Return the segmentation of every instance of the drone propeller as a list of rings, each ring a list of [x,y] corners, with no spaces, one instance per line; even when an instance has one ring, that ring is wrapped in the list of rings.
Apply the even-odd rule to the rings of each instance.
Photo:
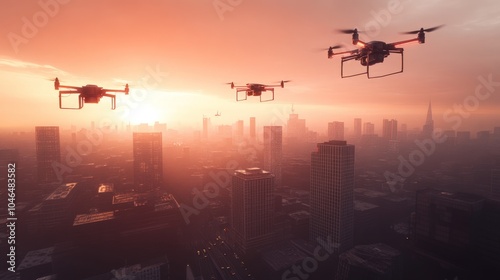
[[[348,34],[363,33],[363,31],[360,31],[355,28],[356,29],[341,29],[335,30],[340,33]]]
[[[426,28],[428,29],[420,28],[422,29],[406,32],[401,32],[401,34],[417,34],[421,32],[430,32],[434,31],[443,27],[445,25],[438,25],[440,26],[436,26],[431,28]]]
[[[343,48],[344,46],[340,44],[339,45],[335,45],[327,48],[320,48],[314,49],[314,51],[319,52],[327,51],[331,49],[336,49]]]

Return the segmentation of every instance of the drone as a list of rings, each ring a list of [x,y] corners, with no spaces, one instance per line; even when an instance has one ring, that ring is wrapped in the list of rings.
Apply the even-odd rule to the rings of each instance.
[[[217,116],[221,116],[221,114],[218,110],[216,114],[215,113],[216,118]]]
[[[89,84],[80,87],[60,85],[59,79],[56,77],[54,84],[55,89],[59,91],[59,109],[82,109],[85,103],[98,103],[102,97],[111,97],[111,108],[113,111],[116,107],[116,97],[114,94],[110,94],[107,92],[124,92],[127,96],[129,92],[129,88],[128,84],[125,85],[125,89],[121,90],[111,89],[104,89],[95,85]],[[64,94],[79,94],[79,103],[78,107],[62,107],[62,98]],[[60,88],[73,89],[71,90],[60,90]]]
[[[236,89],[236,101],[240,101],[247,100],[248,95],[249,96],[259,96],[260,98],[260,102],[265,102],[274,100],[274,89],[275,87],[279,87],[283,88],[285,83],[287,83],[291,81],[289,80],[283,80],[276,85],[269,85],[253,83],[247,83],[246,85],[242,86],[235,86],[233,82],[227,84],[231,85],[231,89],[237,88]],[[263,100],[262,97],[262,92],[266,92],[264,91],[271,91],[272,93],[272,97],[271,99]],[[239,92],[244,92],[245,94],[244,98],[240,98],[240,96]]]
[[[382,41],[376,41],[364,42],[359,39],[359,33],[363,32],[356,29],[343,29],[338,31],[345,34],[352,34],[352,43],[360,48],[358,49],[334,53],[334,49],[342,48],[342,45],[336,45],[328,48],[328,57],[329,59],[336,55],[342,55],[347,54],[347,56],[341,56],[341,77],[346,78],[366,74],[368,78],[377,78],[389,76],[403,72],[403,48],[398,46],[409,43],[416,42],[420,44],[425,43],[425,32],[432,32],[442,27],[443,25],[425,29],[423,28],[414,31],[404,32],[401,34],[417,34],[417,38],[390,43],[386,43]],[[401,66],[400,70],[391,73],[375,76],[370,75],[370,66],[384,62],[384,58],[388,57],[391,54],[401,54]],[[344,75],[344,62],[350,61],[352,60],[358,60],[362,66],[366,66],[366,71],[364,72],[348,75]]]

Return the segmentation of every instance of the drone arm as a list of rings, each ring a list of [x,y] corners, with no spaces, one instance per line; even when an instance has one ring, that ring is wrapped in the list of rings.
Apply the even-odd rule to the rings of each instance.
[[[388,45],[393,47],[404,44],[415,42],[419,42],[419,38],[416,38],[412,39],[396,42],[388,44]]]
[[[58,92],[61,94],[77,94],[81,92],[79,91],[63,90],[62,90]]]
[[[103,91],[108,92],[124,92],[125,94],[126,90],[123,90],[109,89],[103,89]],[[104,94],[105,96],[107,95],[105,94]]]
[[[59,85],[56,87],[61,88],[67,88],[80,90],[81,88],[82,87],[71,86]]]
[[[357,40],[356,44],[354,45],[358,45],[357,46],[362,48],[368,45],[367,44],[367,43],[360,40]]]
[[[332,53],[332,56],[337,55],[347,54],[351,54],[352,55],[353,53],[357,53],[359,51],[357,50],[349,50],[351,51],[346,51],[334,53]]]

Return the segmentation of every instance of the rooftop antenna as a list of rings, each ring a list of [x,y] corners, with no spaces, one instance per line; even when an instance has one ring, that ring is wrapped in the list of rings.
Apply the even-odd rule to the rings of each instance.
[[[294,107],[294,104],[292,104],[292,108],[291,111],[293,115],[295,111],[293,107]]]

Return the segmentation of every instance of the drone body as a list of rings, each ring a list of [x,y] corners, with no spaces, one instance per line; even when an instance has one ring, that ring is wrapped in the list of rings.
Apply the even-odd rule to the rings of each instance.
[[[352,34],[352,43],[360,48],[336,53],[332,50],[343,47],[339,45],[328,47],[328,58],[331,58],[336,55],[347,55],[341,57],[341,77],[344,78],[366,74],[368,78],[378,78],[396,74],[403,72],[403,48],[398,46],[408,43],[417,42],[421,44],[425,43],[425,32],[431,32],[443,26],[437,26],[435,27],[426,29],[422,28],[419,30],[407,32],[403,34],[417,34],[417,37],[413,39],[390,43],[386,43],[382,41],[376,41],[364,42],[359,39],[358,29],[354,29],[340,30],[341,33]],[[389,56],[392,53],[401,55],[401,66],[400,70],[387,74],[376,76],[370,75],[370,66],[380,63],[383,63],[385,58]],[[358,60],[361,65],[366,67],[366,71],[364,72],[348,75],[344,75],[344,63],[351,60]]]
[[[285,83],[290,82],[289,80],[285,80],[285,81],[282,80],[279,84],[275,85],[270,85],[254,83],[247,83],[246,85],[242,86],[235,86],[233,82],[227,84],[230,84],[232,89],[236,88],[236,101],[241,101],[246,100],[248,96],[259,96],[260,98],[260,102],[263,102],[270,101],[274,100],[274,91],[275,87],[279,87],[283,88]],[[262,99],[262,93],[267,91],[271,91],[272,95],[271,99],[265,100]],[[245,93],[245,97],[243,98],[239,98],[239,92],[243,92]]]
[[[81,87],[60,85],[59,79],[57,77],[54,82],[54,88],[59,91],[59,105],[60,109],[82,109],[85,103],[93,103],[97,104],[102,97],[110,97],[112,102],[111,107],[113,111],[116,107],[116,97],[114,94],[110,94],[107,92],[122,92],[128,95],[129,91],[128,83],[124,90],[104,89],[96,85],[88,84]],[[79,94],[79,103],[78,107],[62,107],[62,100],[63,94]],[[61,88],[66,88],[72,90],[59,90]]]

